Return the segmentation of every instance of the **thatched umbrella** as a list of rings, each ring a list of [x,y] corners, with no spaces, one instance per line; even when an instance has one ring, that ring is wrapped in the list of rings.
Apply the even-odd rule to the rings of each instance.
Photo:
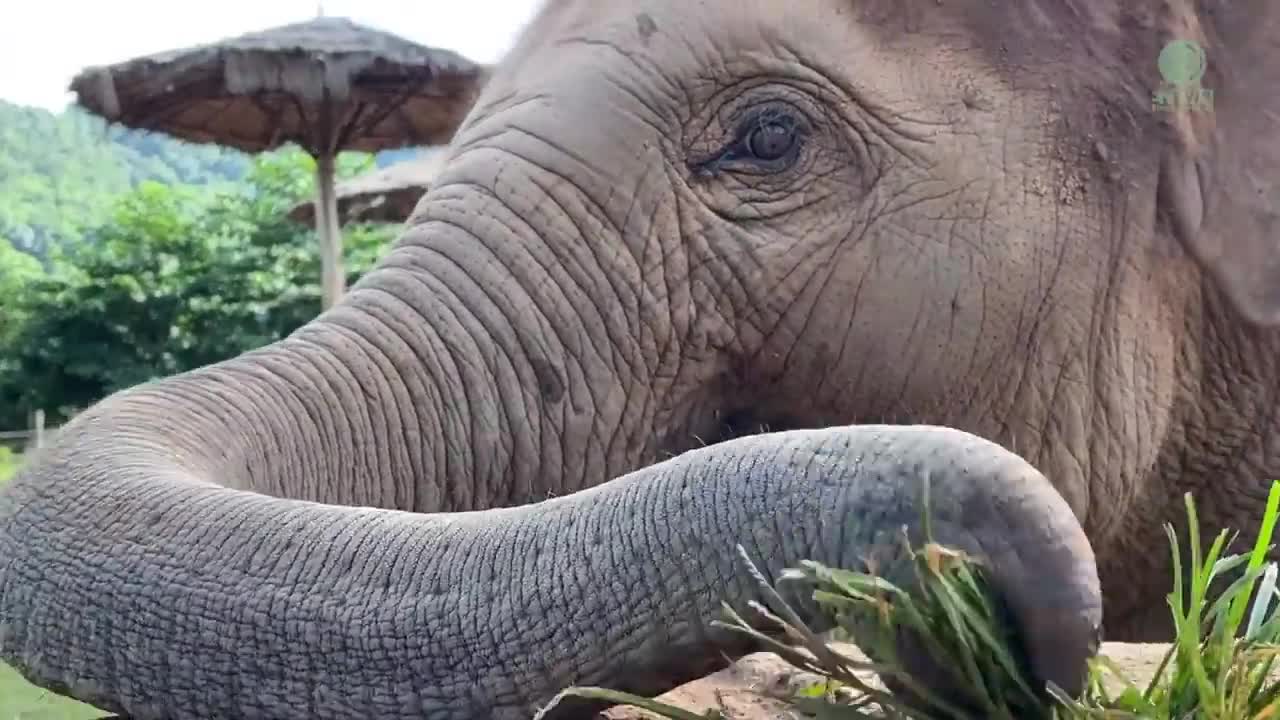
[[[436,147],[425,150],[415,157],[337,183],[335,191],[340,222],[374,222],[401,223],[407,219],[438,173],[444,156],[443,148]],[[316,218],[316,201],[306,200],[295,205],[289,212],[289,218],[299,222],[314,225]]]
[[[70,85],[81,107],[129,127],[163,132],[188,141],[217,143],[250,152],[271,150],[293,141],[316,158],[324,308],[334,304],[344,289],[340,232],[334,186],[334,158],[342,149],[369,152],[408,146],[447,144],[471,106],[488,73],[486,68],[451,51],[428,47],[336,17],[321,17],[207,45],[137,58],[111,66],[87,68]]]

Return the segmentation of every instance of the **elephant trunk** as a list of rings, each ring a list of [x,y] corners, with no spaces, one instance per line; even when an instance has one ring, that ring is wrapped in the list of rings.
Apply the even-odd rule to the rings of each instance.
[[[1027,637],[1036,671],[1070,690],[1079,687],[1084,658],[1095,650],[1100,598],[1092,554],[1074,515],[1042,476],[1013,454],[973,436],[943,428],[873,426],[801,431],[743,438],[682,455],[588,490],[527,506],[458,513],[420,514],[276,498],[214,485],[181,465],[183,451],[136,436],[115,437],[131,451],[112,452],[108,433],[91,419],[78,429],[78,451],[42,457],[33,472],[77,477],[75,485],[25,482],[0,497],[0,655],[37,683],[133,718],[527,718],[567,685],[594,684],[658,694],[751,648],[712,624],[723,598],[738,608],[755,596],[734,549],[741,544],[770,577],[806,558],[846,567],[895,545],[900,527],[918,525],[921,478],[932,481],[935,538],[991,560],[995,579]],[[585,709],[568,704],[547,717],[577,717]]]
[[[525,504],[600,482],[642,463],[649,450],[655,387],[641,369],[659,370],[640,354],[632,313],[644,313],[655,329],[643,335],[644,343],[665,342],[660,309],[641,301],[603,322],[577,275],[623,290],[615,269],[578,257],[569,269],[548,267],[541,256],[558,253],[541,233],[476,226],[475,194],[441,187],[429,212],[339,304],[283,340],[232,359],[126,390],[96,404],[66,424],[0,493],[0,656],[39,685],[139,717],[167,715],[174,686],[155,673],[187,678],[189,693],[214,692],[231,705],[186,698],[187,711],[253,715],[254,702],[294,702],[311,690],[272,677],[321,675],[335,656],[368,661],[387,627],[373,624],[379,602],[394,603],[395,585],[380,586],[364,573],[395,558],[421,566],[437,562],[431,548],[387,556],[405,515],[350,509],[359,506],[428,513]],[[490,199],[484,220],[504,219],[515,212]],[[344,629],[339,635],[299,640],[293,631],[326,633],[325,622]],[[297,647],[310,653],[310,663],[279,665]],[[227,670],[227,662],[245,662],[250,674]],[[352,695],[353,708],[374,702]],[[312,533],[335,533],[327,545]]]

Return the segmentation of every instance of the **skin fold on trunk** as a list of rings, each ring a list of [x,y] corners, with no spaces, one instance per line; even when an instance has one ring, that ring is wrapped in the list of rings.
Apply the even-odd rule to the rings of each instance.
[[[1037,672],[1069,688],[1075,685],[1101,610],[1093,555],[1065,502],[1036,470],[999,446],[956,430],[925,426],[857,426],[746,437],[698,450],[574,494],[523,507],[431,514],[317,504],[226,489],[200,476],[211,467],[133,432],[114,435],[130,452],[105,454],[106,440],[91,421],[80,427],[77,453],[44,456],[37,471],[76,479],[76,484],[23,482],[0,498],[0,656],[43,685],[135,718],[529,717],[560,690],[573,684],[595,684],[655,694],[722,666],[721,652],[735,657],[750,650],[738,637],[712,627],[723,599],[742,609],[756,595],[735,548],[740,544],[769,578],[806,558],[849,567],[870,556],[892,569],[903,526],[917,529],[923,477],[930,478],[936,538],[988,559],[1017,619],[1044,644],[1028,649]],[[579,717],[596,708],[567,704],[549,717]]]

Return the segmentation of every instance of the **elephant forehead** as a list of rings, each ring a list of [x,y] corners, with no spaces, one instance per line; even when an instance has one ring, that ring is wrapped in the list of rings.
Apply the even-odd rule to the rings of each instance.
[[[1063,135],[1062,127],[1094,127],[1103,96],[1142,104],[1157,82],[1155,32],[1132,38],[1134,26],[1168,25],[1169,10],[1146,6],[1039,0],[940,3],[930,0],[810,0],[801,13],[782,0],[707,0],[693,4],[682,0],[552,0],[528,26],[480,104],[482,116],[534,97],[546,98],[564,113],[597,113],[640,100],[667,116],[684,117],[692,106],[710,105],[711,95],[743,81],[771,77],[802,81],[839,104],[851,99],[865,108],[885,108],[931,125],[952,125],[967,112],[1013,115],[1036,123],[1043,133]],[[1150,72],[1130,54],[1150,42]]]
[[[546,5],[507,55],[502,70],[490,82],[473,118],[499,117],[513,106],[539,105],[566,123],[585,113],[597,114],[638,104],[664,118],[691,121],[690,114],[727,99],[718,93],[772,77],[798,85],[838,107],[892,108],[894,113],[933,125],[952,124],[967,105],[989,111],[1014,106],[1023,115],[1031,104],[1046,105],[1051,80],[1026,82],[1027,73],[1057,72],[1057,57],[1029,54],[1024,62],[1011,48],[1033,48],[1054,31],[1050,22],[1042,21],[1038,35],[1005,19],[1000,8],[1010,4],[1009,14],[1023,14],[1013,3],[939,3],[919,0],[812,0],[798,13],[786,2],[719,0],[691,3],[680,0],[600,1],[556,0]]]
[[[939,3],[935,0],[812,0],[800,6],[781,0],[708,0],[696,3],[677,0],[552,0],[546,3],[508,57],[516,67],[524,55],[575,40],[606,44],[612,50],[636,59],[648,56],[661,59],[664,65],[677,59],[671,52],[681,45],[691,59],[715,52],[727,59],[754,48],[838,59],[854,47],[948,47],[976,51],[994,73],[1024,72],[1038,66],[1062,73],[1073,69],[1059,64],[1067,53],[1081,52],[1084,36],[1107,38],[1136,19],[1140,26],[1168,24],[1176,9],[1164,8],[1159,16],[1139,10],[1124,12],[1119,3],[1051,0],[1009,0]],[[1083,48],[1095,63],[1107,63],[1096,47]],[[932,62],[960,61],[954,54],[919,58]],[[1089,73],[1091,64],[1082,61],[1078,70]],[[1099,73],[1105,68],[1096,64],[1091,70]]]

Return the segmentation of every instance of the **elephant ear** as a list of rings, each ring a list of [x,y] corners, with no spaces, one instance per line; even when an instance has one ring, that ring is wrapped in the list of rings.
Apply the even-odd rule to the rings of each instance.
[[[1189,14],[1172,34],[1183,38],[1200,36],[1207,65],[1200,86],[1212,92],[1212,108],[1172,112],[1176,140],[1163,159],[1160,182],[1161,203],[1185,249],[1202,265],[1231,305],[1246,320],[1261,326],[1280,326],[1280,3],[1275,0],[1205,0],[1185,6],[1199,6],[1198,16]]]

